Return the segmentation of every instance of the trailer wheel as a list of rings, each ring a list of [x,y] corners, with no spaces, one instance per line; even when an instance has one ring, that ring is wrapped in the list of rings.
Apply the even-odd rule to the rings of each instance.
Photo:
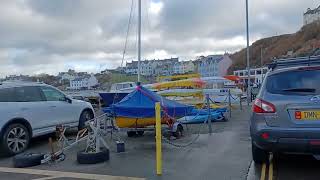
[[[182,137],[183,133],[183,127],[180,123],[177,127],[176,131],[174,133],[173,131],[173,136],[177,138],[178,138]]]
[[[110,159],[109,149],[103,148],[101,148],[100,152],[85,152],[85,150],[81,151],[77,153],[77,160],[79,164],[95,164],[104,162]]]
[[[144,132],[145,131],[137,131],[137,133],[139,136],[143,136]]]
[[[36,166],[41,164],[41,160],[44,159],[44,154],[28,153],[24,153],[26,154],[22,154],[16,155],[13,159],[13,164],[15,168],[20,168]]]
[[[222,115],[220,116],[219,117],[214,120],[216,121],[221,122],[223,122],[221,121],[226,122],[226,118]]]
[[[128,137],[132,137],[136,136],[136,131],[127,131],[127,135]]]

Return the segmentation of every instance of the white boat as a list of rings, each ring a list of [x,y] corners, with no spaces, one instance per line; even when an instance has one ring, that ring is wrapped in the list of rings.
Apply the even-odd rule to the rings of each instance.
[[[118,83],[112,84],[110,91],[111,93],[115,93],[119,92],[123,93],[128,92],[128,93],[132,92],[135,88],[136,87],[136,83],[134,82],[121,82],[123,83]]]

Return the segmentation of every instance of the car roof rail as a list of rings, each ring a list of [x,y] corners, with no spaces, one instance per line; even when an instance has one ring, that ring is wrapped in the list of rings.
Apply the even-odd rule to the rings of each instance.
[[[278,69],[289,67],[302,66],[320,65],[320,56],[309,56],[305,57],[298,57],[294,58],[278,59],[273,60],[271,63],[267,64],[269,69],[273,70]]]

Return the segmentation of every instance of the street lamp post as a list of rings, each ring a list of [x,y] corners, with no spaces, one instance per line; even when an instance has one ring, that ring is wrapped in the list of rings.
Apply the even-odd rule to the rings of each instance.
[[[247,55],[246,59],[247,61],[247,72],[248,76],[247,91],[247,100],[248,106],[251,100],[251,88],[250,71],[250,61],[249,57],[250,53],[249,48],[249,25],[248,18],[249,20],[248,15],[248,0],[246,0],[246,26],[247,42],[247,53],[246,51]]]
[[[138,82],[140,82],[141,70],[140,64],[141,58],[141,0],[138,0]]]

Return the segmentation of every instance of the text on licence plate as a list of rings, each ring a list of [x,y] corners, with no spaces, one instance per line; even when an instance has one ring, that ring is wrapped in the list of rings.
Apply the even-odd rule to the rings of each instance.
[[[295,118],[298,120],[320,120],[320,111],[295,111]]]

